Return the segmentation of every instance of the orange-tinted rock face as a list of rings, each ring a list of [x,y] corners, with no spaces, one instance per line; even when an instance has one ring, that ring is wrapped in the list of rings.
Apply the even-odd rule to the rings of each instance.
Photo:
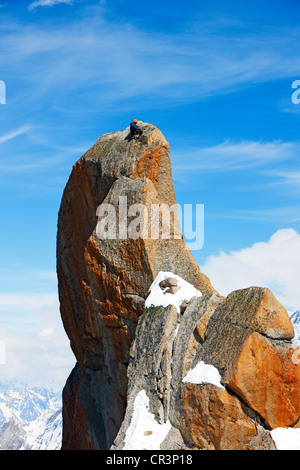
[[[255,420],[250,418],[243,410],[241,402],[235,397],[231,395],[224,389],[208,384],[199,385],[197,384],[182,384],[182,397],[185,414],[182,428],[185,432],[185,436],[188,441],[192,442],[201,449],[212,450],[246,450],[255,447],[254,441],[258,431]],[[270,438],[266,438],[268,449],[275,448]]]
[[[268,428],[273,429],[279,427],[290,427],[295,425],[299,419],[300,415],[300,363],[293,361],[293,357],[296,347],[292,345],[281,342],[279,344],[257,333],[253,333],[247,339],[244,344],[240,355],[235,366],[235,372],[228,385],[239,396],[254,410],[264,419]]]
[[[287,312],[268,289],[252,287],[233,292],[229,295],[216,311],[208,325],[207,334],[207,340],[204,346],[204,356],[216,366],[222,375],[222,383],[261,417],[269,429],[280,427],[294,426],[300,418],[300,362],[292,359],[295,357],[296,346],[287,340],[294,337],[294,331]]]
[[[256,313],[249,325],[249,327],[260,332],[262,334],[274,339],[284,339],[291,340],[294,336],[294,330],[288,314],[286,310],[275,297],[269,289],[265,289],[261,300],[257,308]]]
[[[148,289],[160,270],[176,272],[205,293],[212,290],[209,279],[201,273],[190,252],[180,237],[172,240],[132,238],[99,239],[97,228],[97,210],[101,204],[113,204],[119,216],[119,196],[127,197],[127,207],[134,203],[140,203],[147,207],[153,204],[167,203],[170,207],[176,202],[172,180],[169,145],[159,130],[145,123],[143,137],[138,141],[128,139],[128,130],[102,136],[96,143],[74,166],[63,196],[59,214],[57,244],[57,267],[62,320],[81,372],[76,379],[80,382],[84,368],[97,372],[100,382],[96,385],[99,392],[90,391],[93,396],[109,394],[111,399],[102,401],[101,422],[105,429],[105,439],[101,443],[91,437],[89,448],[107,448],[120,424],[126,407],[127,379],[126,371],[129,359],[129,352],[138,319],[142,312]],[[79,401],[70,393],[71,388],[66,386],[64,414],[77,413],[82,417],[86,411],[85,428],[89,426],[89,410],[85,408],[86,396]],[[72,429],[67,429],[68,424],[64,426],[63,448],[79,447],[81,440],[74,437],[79,427],[66,416],[65,423],[69,423]],[[88,444],[82,441],[82,449]],[[89,434],[94,436],[90,429]]]

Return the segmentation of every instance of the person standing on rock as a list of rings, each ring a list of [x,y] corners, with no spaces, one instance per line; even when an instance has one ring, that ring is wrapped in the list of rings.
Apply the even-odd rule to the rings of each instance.
[[[133,122],[130,123],[130,130],[131,134],[134,139],[138,139],[141,134],[142,136],[143,131],[137,125],[137,119],[134,119]]]

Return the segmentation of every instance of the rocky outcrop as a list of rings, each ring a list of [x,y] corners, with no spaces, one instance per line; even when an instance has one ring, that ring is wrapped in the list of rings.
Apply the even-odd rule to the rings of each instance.
[[[299,395],[300,385],[300,367],[298,359],[299,351],[290,341],[293,336],[293,329],[287,313],[268,289],[253,287],[231,293],[226,299],[215,292],[203,296],[193,297],[184,312],[179,313],[174,306],[165,307],[157,305],[146,308],[139,321],[134,342],[131,351],[131,359],[128,370],[129,384],[127,409],[125,418],[112,449],[146,449],[153,432],[157,434],[159,449],[254,450],[271,450],[276,448],[270,432],[277,427],[299,427],[300,405]],[[141,423],[133,422],[137,400],[142,392],[146,393],[149,402],[147,410],[139,408]],[[151,428],[143,416],[151,412],[162,428]],[[145,437],[139,441],[133,430],[133,423],[137,433]]]
[[[183,240],[176,218],[171,217],[169,238],[158,236],[133,237],[129,232],[131,227],[137,230],[135,214],[130,211],[135,203],[146,209],[139,217],[141,234],[152,229],[150,218],[146,217],[151,207],[160,206],[163,212],[176,203],[172,179],[169,145],[160,131],[153,125],[140,123],[144,132],[140,140],[131,140],[129,130],[103,135],[96,143],[74,166],[63,195],[58,220],[57,251],[57,267],[60,305],[62,320],[78,363],[64,388],[63,429],[63,449],[104,449],[109,448],[121,425],[125,413],[127,398],[127,369],[130,349],[138,320],[143,311],[145,300],[150,286],[160,270],[176,272],[202,292],[207,293],[213,290],[209,280],[200,270]],[[104,219],[105,208],[115,207],[115,221],[125,220],[127,224],[117,224],[115,237],[107,238],[104,232],[99,233],[99,222]],[[110,222],[108,231],[113,228]]]
[[[104,135],[74,166],[63,195],[58,222],[57,251],[57,267],[62,320],[77,361],[63,391],[63,449],[269,449],[275,449],[272,431],[279,428],[299,428],[300,402],[300,373],[299,348],[292,342],[294,331],[287,312],[267,288],[253,287],[236,291],[224,298],[214,290],[208,278],[200,270],[183,240],[177,216],[171,212],[176,202],[172,180],[169,145],[159,130],[150,124],[140,123],[144,135],[136,141],[130,138],[129,130]],[[163,224],[153,224],[152,209],[159,207]]]

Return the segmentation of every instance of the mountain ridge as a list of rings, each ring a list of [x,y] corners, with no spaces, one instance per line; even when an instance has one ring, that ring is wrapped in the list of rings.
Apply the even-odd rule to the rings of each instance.
[[[50,387],[32,386],[16,381],[6,382],[7,383],[0,382],[0,449],[5,450],[56,450],[61,448],[62,422],[62,414],[61,391],[58,385],[53,385]]]
[[[300,346],[300,310],[298,310],[289,316],[293,324],[295,332],[295,336],[293,340],[294,343]]]

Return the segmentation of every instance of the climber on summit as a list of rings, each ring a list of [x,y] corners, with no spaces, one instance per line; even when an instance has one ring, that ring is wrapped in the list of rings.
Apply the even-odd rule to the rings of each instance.
[[[133,122],[130,123],[130,130],[131,134],[134,139],[138,139],[141,134],[142,136],[143,131],[137,125],[137,119],[134,119]]]

